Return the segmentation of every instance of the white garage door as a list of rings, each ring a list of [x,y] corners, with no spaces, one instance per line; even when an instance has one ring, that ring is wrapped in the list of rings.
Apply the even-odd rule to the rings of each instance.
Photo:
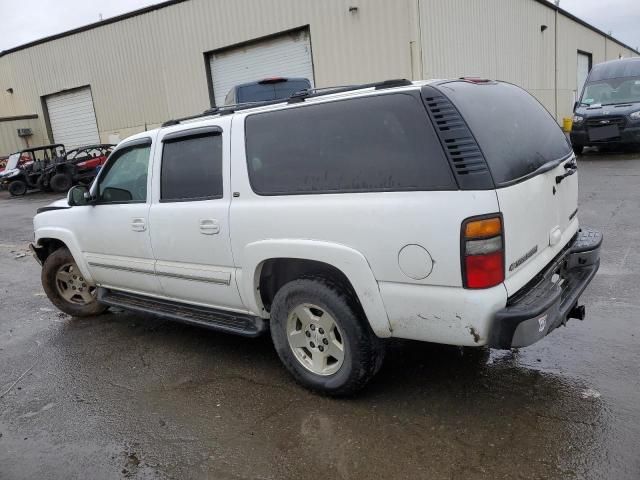
[[[577,97],[580,96],[590,70],[591,60],[591,55],[580,52],[578,52],[577,59]]]
[[[225,97],[232,87],[238,84],[259,80],[271,77],[301,77],[308,78],[313,86],[313,69],[309,31],[302,31],[291,34],[286,34],[257,43],[212,54],[210,58],[210,68],[216,105],[223,105]]]
[[[55,142],[64,144],[67,150],[76,147],[99,143],[99,137],[92,97],[89,87],[54,95],[45,98],[53,137]]]

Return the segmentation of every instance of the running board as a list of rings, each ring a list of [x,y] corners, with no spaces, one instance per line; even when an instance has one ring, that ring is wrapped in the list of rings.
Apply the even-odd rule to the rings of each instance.
[[[253,316],[235,312],[191,305],[172,301],[153,298],[120,291],[103,288],[98,288],[98,301],[104,305],[122,308],[128,310],[156,315],[165,318],[189,324],[248,337],[256,337],[267,331],[268,325],[264,319]]]

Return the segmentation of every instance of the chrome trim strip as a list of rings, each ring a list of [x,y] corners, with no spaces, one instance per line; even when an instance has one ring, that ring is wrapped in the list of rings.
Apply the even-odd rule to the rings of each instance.
[[[128,272],[133,273],[150,274],[154,274],[154,272],[145,270],[137,269],[129,267],[125,267],[114,265],[110,265],[99,263],[89,261],[88,263],[90,266],[109,269]]]
[[[223,280],[211,279],[197,276],[185,275],[161,272],[155,272],[156,275],[168,278],[201,282],[230,286],[230,280]],[[92,262],[88,262],[90,266],[134,273],[145,274],[154,274],[154,272],[129,267],[125,267]]]
[[[230,280],[220,280],[201,277],[197,276],[187,275],[183,275],[171,273],[163,272],[156,272],[156,275],[168,278],[195,281],[216,284],[222,285],[226,285],[226,286],[230,285]]]

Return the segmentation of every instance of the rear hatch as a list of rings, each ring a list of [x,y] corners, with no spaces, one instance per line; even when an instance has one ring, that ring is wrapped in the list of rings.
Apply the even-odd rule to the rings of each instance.
[[[566,245],[577,232],[578,184],[576,161],[568,140],[554,119],[538,101],[527,92],[511,84],[495,82],[452,81],[437,86],[453,103],[465,120],[484,156],[492,178],[503,219],[505,263],[505,284],[509,295],[513,295],[541,271]]]

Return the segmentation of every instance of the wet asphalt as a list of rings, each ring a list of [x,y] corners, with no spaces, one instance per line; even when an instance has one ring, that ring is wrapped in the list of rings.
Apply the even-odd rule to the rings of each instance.
[[[37,193],[14,199],[0,191],[0,479],[124,478],[309,479],[410,478],[441,479],[639,479],[640,471],[640,155],[588,152],[580,158],[580,222],[604,230],[605,238],[601,270],[582,298],[588,309],[585,321],[573,321],[534,346],[516,351],[468,349],[404,341],[392,342],[383,370],[357,398],[336,400],[314,395],[295,385],[280,365],[268,337],[251,340],[173,323],[150,316],[117,312],[90,319],[75,319],[55,311],[40,287],[39,267],[27,252],[35,210],[56,197]]]

